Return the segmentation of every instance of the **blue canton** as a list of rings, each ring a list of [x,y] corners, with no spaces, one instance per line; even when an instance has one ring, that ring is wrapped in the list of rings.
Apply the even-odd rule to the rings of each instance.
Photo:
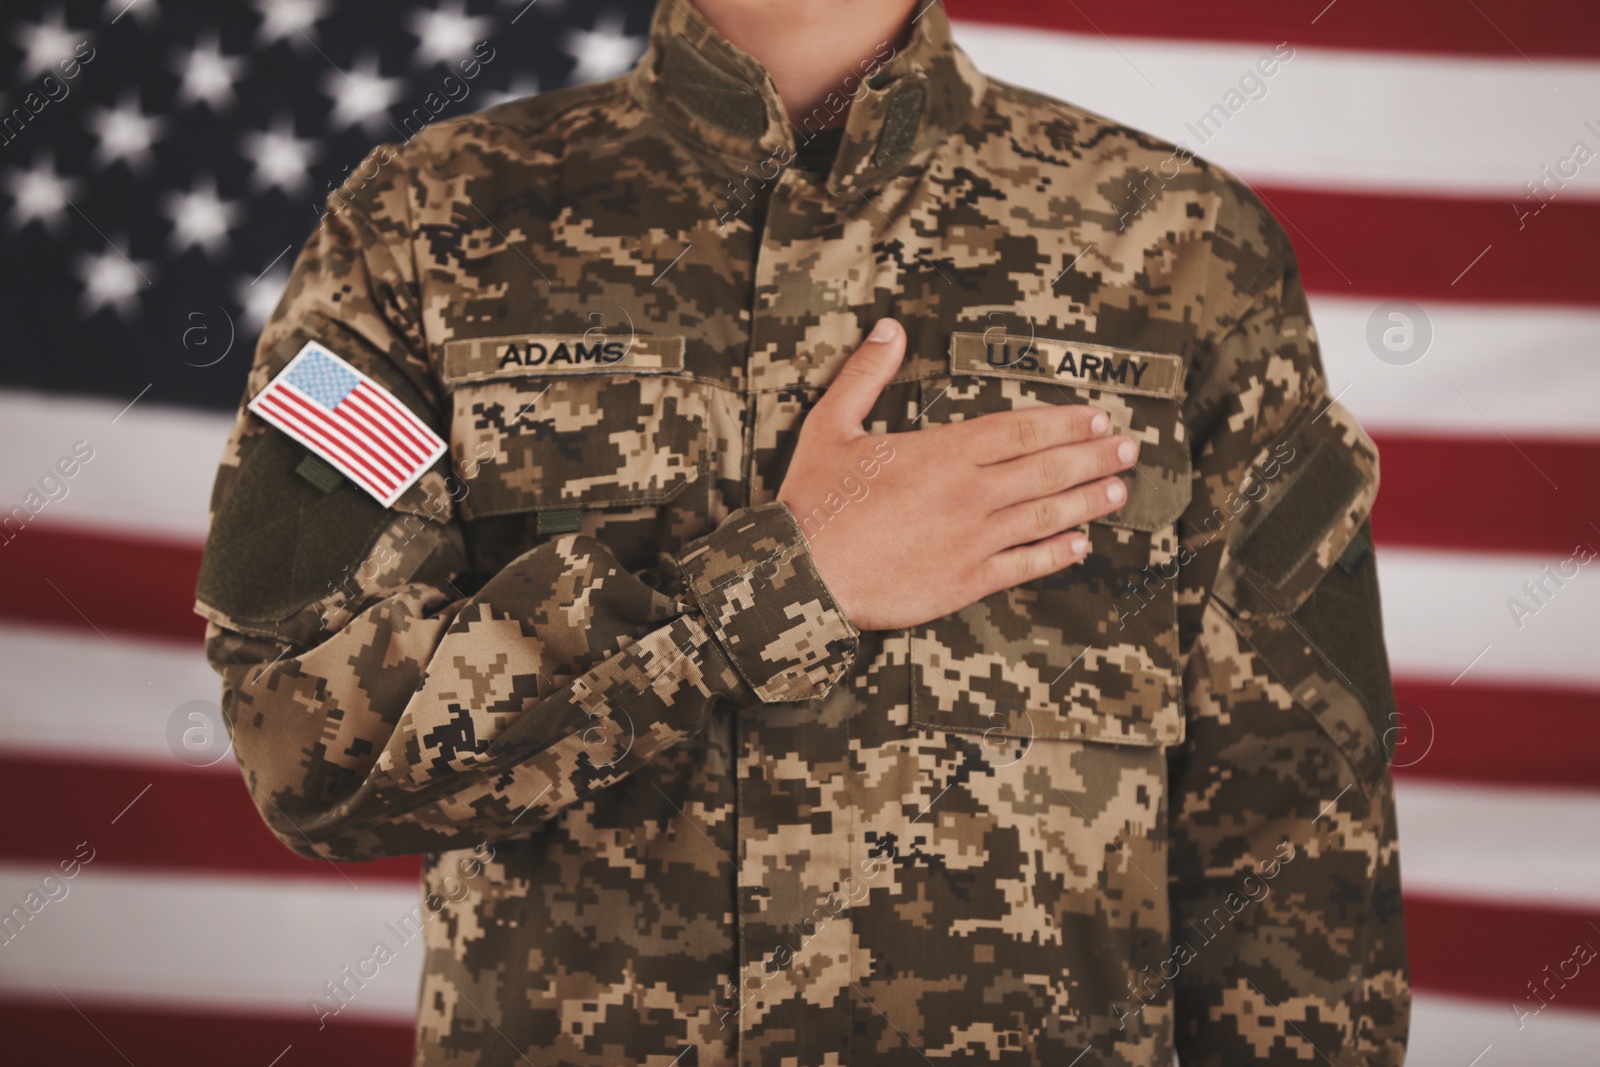
[[[285,381],[326,408],[332,409],[358,385],[359,379],[355,373],[338,363],[325,352],[313,348],[285,374]]]

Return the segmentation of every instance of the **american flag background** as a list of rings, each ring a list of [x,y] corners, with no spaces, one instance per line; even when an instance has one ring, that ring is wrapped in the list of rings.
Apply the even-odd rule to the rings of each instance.
[[[0,17],[0,843],[0,1060],[7,1064],[196,1063],[266,1067],[408,1062],[420,950],[390,931],[417,903],[417,860],[330,866],[292,856],[261,825],[227,749],[192,601],[211,484],[259,331],[330,191],[375,142],[403,140],[420,125],[523,95],[622,74],[642,53],[651,0],[45,0],[8,0]],[[1334,391],[1380,444],[1384,485],[1374,514],[1387,631],[1402,715],[1396,763],[1408,932],[1417,994],[1410,1063],[1423,1067],[1593,1067],[1600,1059],[1600,464],[1600,11],[1588,0],[1067,0],[949,0],[958,40],[983,70],[1181,143],[1249,180],[1294,239]],[[349,993],[319,1028],[317,1008],[336,981]],[[393,962],[362,971],[380,939],[399,949]]]

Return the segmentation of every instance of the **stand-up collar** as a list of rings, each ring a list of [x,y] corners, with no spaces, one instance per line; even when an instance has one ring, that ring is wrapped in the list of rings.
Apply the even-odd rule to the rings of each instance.
[[[689,0],[659,0],[651,26],[649,47],[629,79],[638,100],[683,136],[741,166],[769,161],[786,166],[848,96],[851,100],[846,127],[826,185],[833,196],[844,196],[887,179],[963,125],[985,92],[985,79],[953,41],[942,4],[933,0],[915,18],[909,43],[896,51],[890,41],[861,58],[866,73],[842,81],[837,96],[825,101],[811,117],[791,126],[767,70],[711,27]]]

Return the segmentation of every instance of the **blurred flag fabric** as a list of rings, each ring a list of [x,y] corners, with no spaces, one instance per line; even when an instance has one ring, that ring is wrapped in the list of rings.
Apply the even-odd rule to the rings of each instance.
[[[295,858],[263,829],[217,730],[218,683],[200,657],[201,623],[190,611],[211,480],[259,331],[328,192],[371,144],[504,99],[623,73],[642,52],[650,2],[257,0],[220,5],[162,0],[17,0],[0,22],[0,760],[0,1023],[6,1063],[274,1065],[407,1062],[420,952],[387,929],[416,903],[417,860],[334,866]],[[1319,0],[1078,0],[952,0],[958,39],[984,70],[1181,143],[1251,181],[1295,240],[1334,390],[1381,444],[1383,485],[1375,516],[1386,623],[1402,715],[1396,726],[1403,871],[1417,999],[1412,1065],[1594,1065],[1600,1033],[1600,883],[1600,469],[1600,16],[1587,1]],[[368,959],[381,939],[400,955],[379,969]]]

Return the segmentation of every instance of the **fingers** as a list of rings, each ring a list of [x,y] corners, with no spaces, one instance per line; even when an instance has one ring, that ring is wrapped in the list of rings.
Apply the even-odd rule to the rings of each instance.
[[[949,425],[946,433],[959,439],[959,451],[977,465],[988,465],[1029,455],[1045,448],[1089,440],[1103,436],[1110,427],[1109,416],[1102,410],[1086,405],[1063,405],[993,413]]]
[[[1089,549],[1088,538],[1082,531],[1069,530],[1037,542],[1017,546],[991,556],[982,566],[978,578],[984,590],[984,596],[1050,575],[1083,560]]]
[[[894,319],[884,318],[877,322],[868,337],[847,360],[832,383],[807,417],[807,423],[820,423],[850,436],[863,434],[863,424],[884,389],[901,365],[905,351],[906,339],[904,331]]]
[[[1055,494],[1015,504],[992,515],[985,528],[994,535],[997,552],[1047,538],[1108,515],[1120,508],[1127,500],[1127,487],[1118,477],[1108,477]]]
[[[992,508],[997,511],[1018,503],[1050,496],[1132,467],[1137,460],[1139,449],[1137,442],[1124,434],[1110,437],[1046,448],[1033,453],[984,468],[983,475]]]

